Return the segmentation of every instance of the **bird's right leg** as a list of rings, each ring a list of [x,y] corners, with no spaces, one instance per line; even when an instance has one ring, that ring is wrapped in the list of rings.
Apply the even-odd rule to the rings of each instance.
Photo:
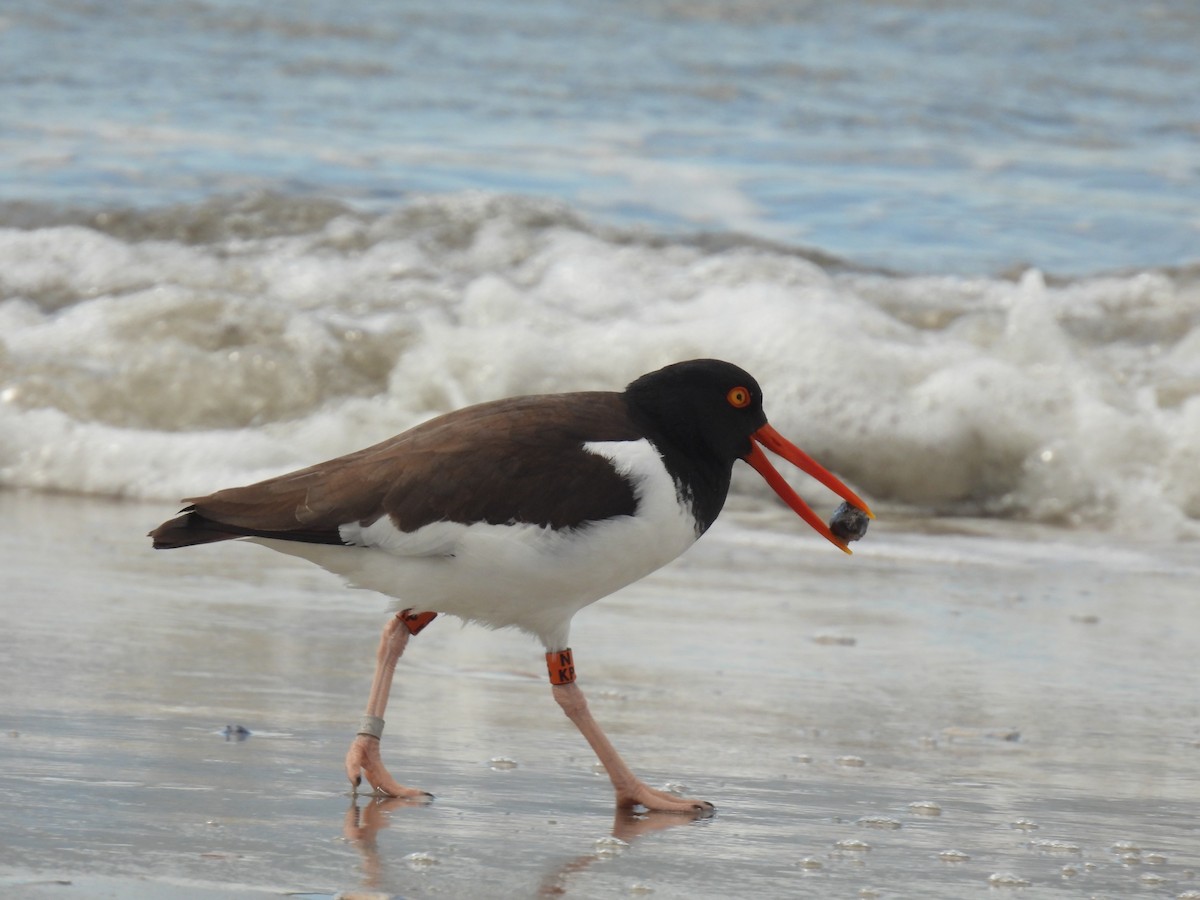
[[[608,775],[615,791],[618,810],[641,806],[648,810],[710,816],[714,808],[710,802],[681,797],[649,787],[635,775],[621,757],[590,713],[586,699],[576,684],[573,657],[570,649],[547,652],[546,659],[554,697],[567,716],[576,726],[592,748]]]
[[[380,746],[386,707],[396,665],[404,650],[409,637],[416,634],[437,615],[431,612],[415,613],[411,610],[404,610],[390,619],[383,629],[377,655],[377,664],[367,705],[359,730],[346,756],[345,764],[347,776],[355,793],[364,777],[376,793],[406,799],[427,800],[433,797],[426,792],[400,785],[390,774],[381,761]]]

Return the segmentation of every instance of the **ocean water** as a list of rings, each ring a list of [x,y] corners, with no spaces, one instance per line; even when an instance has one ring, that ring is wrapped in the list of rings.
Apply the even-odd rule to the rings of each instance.
[[[671,360],[712,355],[742,364],[762,381],[772,422],[882,507],[901,514],[989,516],[1171,539],[1200,533],[1200,13],[1192,2],[1066,4],[897,2],[601,4],[135,2],[12,2],[0,19],[0,487],[170,500],[265,476],[354,449],[459,405],[522,392],[614,388]]]
[[[831,253],[852,262],[930,274],[987,274],[1030,265],[1065,275],[1196,262],[1199,258],[1198,161],[1200,8],[1188,0],[1089,3],[1086,17],[1071,3],[914,0],[569,3],[553,0],[498,4],[467,0],[323,0],[267,5],[239,0],[139,0],[113,5],[80,0],[11,0],[0,13],[0,122],[0,201],[106,209],[196,202],[257,188],[337,199],[388,211],[414,194],[475,190],[557,199],[588,214],[664,232],[739,232]]]

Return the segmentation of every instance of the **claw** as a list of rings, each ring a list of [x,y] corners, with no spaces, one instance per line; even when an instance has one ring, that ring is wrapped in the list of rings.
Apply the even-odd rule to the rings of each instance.
[[[632,789],[619,791],[617,801],[618,807],[627,808],[639,806],[652,811],[691,814],[706,816],[712,815],[715,811],[715,807],[707,801],[685,798],[649,787],[644,782],[638,781]]]
[[[380,741],[376,737],[359,734],[355,739],[346,755],[346,770],[355,794],[362,783],[364,777],[371,786],[375,794],[379,795],[426,802],[433,799],[430,793],[401,785],[394,779],[383,764],[380,755]]]

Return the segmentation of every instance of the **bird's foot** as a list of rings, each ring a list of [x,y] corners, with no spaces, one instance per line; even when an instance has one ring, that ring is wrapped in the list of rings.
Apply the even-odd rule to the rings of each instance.
[[[687,798],[652,788],[638,780],[631,788],[617,790],[617,807],[626,809],[639,806],[651,811],[669,812],[705,816],[712,815],[716,808],[707,801]]]
[[[433,799],[433,795],[421,790],[404,786],[395,781],[382,762],[380,751],[380,740],[374,736],[361,734],[356,736],[346,756],[345,764],[347,776],[356,794],[364,778],[376,794],[408,800],[428,801]]]

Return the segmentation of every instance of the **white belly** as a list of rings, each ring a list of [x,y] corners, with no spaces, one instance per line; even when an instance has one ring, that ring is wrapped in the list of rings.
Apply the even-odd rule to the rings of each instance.
[[[258,541],[278,551],[301,556],[345,578],[354,587],[374,590],[399,599],[403,607],[447,613],[491,627],[517,626],[539,637],[549,650],[566,648],[571,617],[581,608],[667,564],[698,538],[692,511],[682,504],[656,450],[648,441],[588,443],[587,450],[610,459],[617,471],[631,479],[638,505],[636,514],[603,520],[565,531],[529,524],[497,525],[438,522],[412,532],[401,532],[385,517],[366,527],[346,524],[339,531],[350,547],[269,540]]]

